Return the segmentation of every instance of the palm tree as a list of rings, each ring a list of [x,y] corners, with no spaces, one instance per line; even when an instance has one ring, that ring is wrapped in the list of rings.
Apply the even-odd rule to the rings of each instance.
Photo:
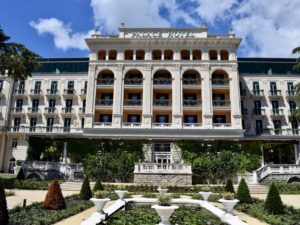
[[[300,108],[298,108],[289,116],[289,120],[292,122],[300,121]],[[296,99],[299,103],[300,101],[300,83],[299,83],[294,86],[295,91],[296,95]],[[299,71],[300,73],[300,56],[296,61],[298,63],[292,68],[296,71]],[[292,51],[293,54],[300,54],[300,46],[295,48]]]

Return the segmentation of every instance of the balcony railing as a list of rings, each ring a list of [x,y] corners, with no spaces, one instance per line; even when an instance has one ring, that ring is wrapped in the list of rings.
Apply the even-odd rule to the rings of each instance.
[[[127,78],[129,79],[125,79],[124,82],[125,85],[142,85],[143,81],[143,79],[135,78],[131,78],[133,79]]]
[[[255,90],[252,90],[252,96],[257,97],[263,97],[264,95],[264,90],[257,89],[253,89]]]
[[[23,114],[24,112],[24,111],[23,107],[18,107],[16,108],[12,108],[12,110],[11,110],[13,114]]]
[[[288,115],[292,115],[296,110],[297,109],[289,109],[288,111]]]
[[[94,122],[93,124],[93,128],[103,128],[112,127],[112,122]]]
[[[80,96],[86,96],[87,94],[87,89],[81,89]]]
[[[47,114],[51,114],[49,115],[56,114],[58,113],[56,108],[54,107],[49,107],[45,108],[45,109],[44,113]]]
[[[213,107],[216,108],[226,108],[230,107],[230,100],[213,100]]]
[[[62,114],[68,114],[66,115],[73,114],[74,114],[74,108],[70,107],[65,107],[67,108],[62,108]]]
[[[222,128],[220,129],[232,128],[232,124],[230,123],[213,123],[213,128]]]
[[[31,89],[29,95],[32,96],[37,96],[42,95],[42,90],[38,89]]]
[[[153,80],[153,84],[156,85],[171,85],[172,81],[172,79],[164,78],[154,78]]]
[[[274,116],[283,116],[284,114],[283,109],[273,108],[275,109],[271,109],[271,115]]]
[[[188,107],[201,107],[202,103],[200,99],[196,100],[198,99],[184,99],[183,102],[183,106]]]
[[[201,80],[190,78],[183,78],[182,81],[183,85],[200,85],[201,84]]]
[[[292,98],[296,97],[297,94],[295,90],[289,90],[286,92],[286,96]]]
[[[26,113],[31,114],[37,114],[41,113],[41,112],[40,108],[36,107],[32,108],[28,108],[28,112]]]
[[[113,99],[100,99],[96,100],[96,106],[112,106],[113,102]]]
[[[215,86],[229,86],[229,79],[211,79],[212,85]]]
[[[269,93],[269,97],[281,97],[282,95],[281,90],[270,90]]]
[[[202,128],[202,123],[183,123],[183,128],[186,129],[190,129],[188,128],[195,129]]]
[[[265,116],[266,114],[265,109],[257,108],[259,109],[254,109],[253,111],[253,115],[256,116]]]
[[[260,135],[280,135],[287,134],[286,131],[286,130],[279,128],[271,129],[273,128],[265,128],[264,130],[263,128],[263,133]]]
[[[23,89],[18,89],[14,91],[14,95],[17,96],[21,96],[21,97],[26,95],[26,91]]]
[[[139,122],[126,122],[122,124],[122,127],[125,128],[140,128],[141,127],[141,123]]]
[[[166,174],[164,173],[171,174],[192,174],[192,168],[190,164],[176,163],[169,164],[151,163],[136,163],[135,166],[134,173],[136,174],[140,173],[145,174],[149,173],[150,174],[155,173],[159,174],[161,173]]]
[[[79,108],[79,114],[85,114],[86,108],[82,107],[84,108]]]
[[[153,101],[153,105],[156,106],[160,106],[158,107],[162,106],[160,107],[167,106],[171,106],[172,102],[171,100],[167,99],[154,99]]]
[[[97,81],[97,85],[114,85],[114,79],[112,78],[106,78],[104,79],[98,79]]]
[[[65,97],[70,96],[74,96],[76,93],[75,89],[64,89],[63,92],[63,96],[67,96]]]
[[[141,106],[142,104],[142,100],[138,99],[125,99],[123,104],[125,105],[123,106]]]
[[[152,123],[152,128],[171,128],[172,124],[170,123]]]
[[[58,96],[59,95],[59,91],[56,89],[47,89],[46,96]]]
[[[9,128],[10,132],[27,133],[37,133],[41,134],[46,133],[62,133],[67,132],[74,133],[78,133],[82,132],[82,129],[80,128],[61,127],[53,126],[44,127],[38,126],[33,126],[29,127],[23,126],[13,126]]]

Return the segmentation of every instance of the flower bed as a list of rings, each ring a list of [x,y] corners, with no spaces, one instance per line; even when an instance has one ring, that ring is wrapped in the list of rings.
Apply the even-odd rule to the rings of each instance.
[[[300,194],[300,183],[274,183],[278,190],[280,194]]]
[[[55,223],[65,218],[69,217],[85,210],[93,206],[92,202],[88,200],[88,201],[81,200],[78,195],[74,195],[65,198],[67,208],[63,210],[46,210],[42,208],[42,203],[36,203],[31,205],[24,208],[20,207],[16,207],[9,211],[10,225],[50,225]]]
[[[238,204],[235,208],[236,210],[241,211],[254,217],[258,219],[266,222],[273,225],[294,225],[299,224],[300,218],[300,211],[299,209],[295,209],[292,207],[288,207],[286,206],[284,210],[284,214],[280,215],[276,215],[268,214],[266,210],[264,208],[264,201],[256,199],[255,198],[252,204]]]
[[[110,217],[106,223],[108,225],[119,225],[128,224],[132,225],[151,224],[157,224],[161,221],[158,215],[153,208],[152,210],[150,205],[131,205],[126,207],[126,211],[120,211],[114,214]],[[170,219],[171,224],[190,224],[205,225],[209,224],[220,225],[226,225],[222,222],[216,217],[206,210],[196,206],[180,206],[172,215]]]

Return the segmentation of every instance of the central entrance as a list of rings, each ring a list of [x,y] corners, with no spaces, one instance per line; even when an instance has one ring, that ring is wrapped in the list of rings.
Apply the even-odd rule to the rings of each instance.
[[[170,144],[162,143],[157,143],[155,144],[154,145],[154,154],[153,159],[154,163],[163,163],[161,164],[171,163],[171,151]]]

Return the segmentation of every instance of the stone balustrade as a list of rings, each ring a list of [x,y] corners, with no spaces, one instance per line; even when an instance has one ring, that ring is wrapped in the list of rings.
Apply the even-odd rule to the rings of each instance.
[[[155,163],[136,163],[135,166],[134,173],[160,173],[179,174],[192,174],[192,169],[190,164],[174,163],[169,163],[171,164],[165,163],[167,164]]]

